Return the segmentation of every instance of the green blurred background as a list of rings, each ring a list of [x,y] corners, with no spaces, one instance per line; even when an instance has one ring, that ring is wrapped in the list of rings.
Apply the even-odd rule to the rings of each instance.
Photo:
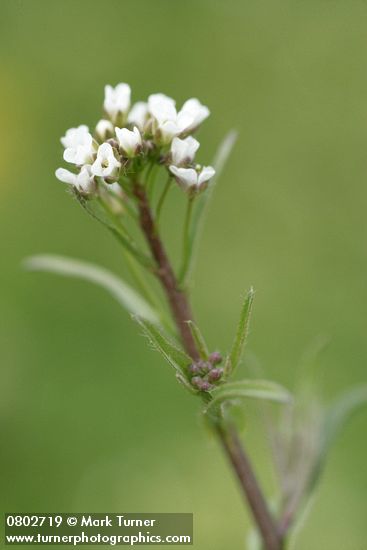
[[[237,128],[241,135],[217,190],[207,222],[192,294],[197,315],[212,347],[224,350],[230,344],[239,308],[239,298],[251,283],[258,292],[249,345],[268,375],[292,388],[299,358],[316,336],[329,333],[333,339],[323,361],[323,388],[329,398],[342,389],[366,381],[367,163],[367,5],[366,1],[174,0],[2,0],[0,16],[1,65],[0,114],[1,195],[0,200],[1,257],[0,314],[1,383],[0,392],[2,506],[5,511],[192,511],[195,515],[195,547],[202,550],[245,547],[245,534],[250,524],[234,480],[218,447],[200,422],[197,403],[177,385],[169,368],[148,348],[126,314],[102,291],[83,282],[21,271],[21,259],[34,253],[51,252],[92,260],[125,276],[119,247],[103,229],[86,217],[53,175],[63,156],[59,138],[68,127],[84,123],[91,126],[99,119],[104,83],[130,82],[135,101],[159,90],[182,101],[195,95],[211,108],[212,115],[200,130],[200,161],[208,162],[227,129]],[[333,451],[312,513],[297,546],[298,550],[361,550],[366,547],[366,505],[367,471],[366,414],[361,414],[348,426]],[[253,407],[246,436],[257,468],[271,494],[275,483],[266,456],[267,443]],[[165,219],[166,230],[176,223],[181,194],[174,192]]]

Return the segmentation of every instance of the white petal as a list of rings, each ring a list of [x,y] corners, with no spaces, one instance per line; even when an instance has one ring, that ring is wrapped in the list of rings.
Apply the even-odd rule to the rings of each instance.
[[[190,129],[195,127],[195,118],[191,114],[180,111],[178,114],[177,119],[177,123],[180,129],[180,133],[182,134],[186,132],[190,131]]]
[[[75,129],[71,129],[72,131],[67,138],[68,141],[71,145],[66,148],[64,152],[64,159],[68,162],[80,165],[90,162],[95,151],[92,135],[87,131],[87,127],[86,126]]]
[[[77,175],[63,168],[58,168],[55,173],[56,176],[61,182],[73,185],[77,184],[76,183]]]
[[[168,167],[172,173],[176,178],[178,182],[185,188],[188,188],[192,186],[196,186],[198,182],[197,172],[191,168],[188,169],[184,168],[180,168],[172,165]]]
[[[80,166],[84,164],[89,163],[92,161],[92,157],[93,151],[88,147],[82,146],[78,146],[75,153],[74,163]]]
[[[198,184],[201,185],[210,180],[215,174],[215,170],[213,167],[209,166],[205,167],[203,167],[203,168],[199,174],[198,179]]]
[[[113,147],[108,143],[105,142],[99,146],[97,154],[97,159],[93,164],[91,168],[93,174],[97,176],[104,177],[112,177],[116,176],[121,165],[114,155]]]
[[[148,99],[148,106],[150,114],[157,120],[160,124],[170,120],[172,121],[176,119],[177,113],[175,106],[175,101],[171,98],[163,94],[158,93],[150,95]]]
[[[108,143],[104,143],[100,145],[97,152],[97,157],[98,159],[102,159],[106,158],[112,154],[113,156],[113,151],[112,146]]]
[[[114,129],[113,125],[110,120],[102,119],[97,123],[95,130],[96,133],[98,137],[102,140],[107,139],[105,138],[109,135],[113,135]]]
[[[178,166],[182,164],[189,163],[194,159],[195,154],[198,149],[200,145],[198,141],[194,138],[189,135],[186,139],[182,139],[175,137],[172,142],[171,149],[171,153],[172,161],[174,165]]]
[[[68,147],[70,148],[66,148],[64,152],[63,157],[65,161],[71,163],[75,163],[76,153],[76,149],[74,148]]]
[[[93,175],[91,171],[91,166],[89,165],[84,165],[81,170],[76,179],[76,184],[79,189],[85,192],[90,192],[94,188],[94,184]]]
[[[132,156],[136,154],[137,150],[142,143],[141,135],[136,125],[132,131],[126,128],[115,128],[116,135],[120,145],[124,151],[128,156]]]
[[[99,177],[103,177],[103,169],[100,158],[97,158],[91,167],[92,174]]]
[[[120,83],[114,89],[111,85],[106,85],[105,88],[104,109],[111,117],[115,117],[119,112],[123,113],[127,112],[130,106],[130,100],[131,90],[129,85],[125,83]]]
[[[178,116],[183,118],[181,119],[184,121],[184,117],[187,117],[185,122],[182,123],[182,125],[186,124],[185,131],[191,131],[201,124],[209,115],[210,113],[209,109],[205,106],[201,104],[199,100],[195,98],[191,98],[185,102]],[[187,121],[190,116],[192,118],[192,122],[188,124]]]
[[[128,123],[136,125],[141,131],[143,131],[148,115],[148,104],[145,102],[136,102],[133,106],[128,116]]]
[[[180,129],[174,121],[167,121],[159,125],[158,129],[161,135],[163,143],[165,144],[169,144],[171,142],[172,138],[176,136],[180,133]]]
[[[79,127],[73,128],[68,129],[65,134],[61,139],[62,145],[66,148],[71,147],[75,147],[83,143],[84,136],[89,133],[89,128],[85,125],[80,125]]]

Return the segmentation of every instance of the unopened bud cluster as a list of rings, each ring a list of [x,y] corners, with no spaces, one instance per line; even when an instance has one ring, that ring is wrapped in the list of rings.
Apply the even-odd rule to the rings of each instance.
[[[215,171],[211,166],[203,167],[193,162],[200,143],[191,135],[209,115],[209,110],[195,98],[187,100],[179,111],[176,110],[175,100],[160,93],[150,95],[147,102],[138,102],[131,106],[131,90],[128,84],[121,83],[114,88],[108,84],[105,88],[104,117],[97,124],[93,132],[85,125],[69,129],[61,140],[64,149],[64,160],[74,166],[74,172],[60,167],[55,173],[58,179],[72,186],[80,193],[87,197],[98,194],[98,185],[109,185],[111,190],[118,193],[124,185],[139,172],[152,163],[162,164],[182,188],[191,195],[204,190]]]
[[[204,392],[210,391],[222,380],[224,369],[218,366],[222,361],[222,355],[218,352],[214,352],[208,356],[208,360],[203,360],[201,359],[191,364],[188,369],[191,384],[197,389]]]

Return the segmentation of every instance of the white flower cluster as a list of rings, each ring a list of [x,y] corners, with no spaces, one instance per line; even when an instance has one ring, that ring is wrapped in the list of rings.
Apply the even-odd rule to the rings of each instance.
[[[192,194],[203,190],[215,172],[211,166],[205,167],[194,164],[194,158],[200,144],[191,135],[209,115],[209,109],[194,98],[186,101],[180,111],[176,110],[175,101],[161,93],[150,95],[147,102],[138,102],[131,106],[131,91],[128,84],[120,83],[114,88],[108,84],[105,88],[104,109],[105,117],[98,122],[93,135],[85,125],[69,129],[61,140],[64,149],[64,161],[76,165],[75,173],[60,167],[56,172],[56,178],[75,187],[83,195],[93,195],[97,189],[97,182],[116,186],[124,180],[142,170],[150,162],[158,162],[166,167],[182,188]]]

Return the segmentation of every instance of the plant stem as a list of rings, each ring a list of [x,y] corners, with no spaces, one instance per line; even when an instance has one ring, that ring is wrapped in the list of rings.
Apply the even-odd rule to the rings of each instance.
[[[263,540],[265,550],[281,550],[283,547],[283,543],[279,534],[277,525],[272,516],[269,510],[264,497],[257,481],[250,461],[240,441],[237,433],[233,425],[225,426],[218,424],[216,427],[219,438],[224,449],[227,454],[242,488],[247,501],[253,516]]]
[[[168,176],[168,179],[166,183],[162,193],[159,200],[156,211],[156,223],[158,226],[161,210],[163,205],[166,197],[171,186],[171,176]]]
[[[180,287],[173,270],[158,232],[144,187],[135,181],[133,189],[134,194],[137,199],[140,215],[140,225],[157,266],[156,274],[165,292],[184,347],[188,354],[195,360],[199,358],[199,354],[196,343],[189,328],[187,321],[193,319],[191,308],[186,294]],[[278,532],[278,528],[268,508],[266,501],[254,474],[250,461],[241,443],[235,428],[226,424],[215,424],[216,432],[236,474],[262,538],[265,550],[282,550],[283,544],[281,537]]]
[[[190,226],[195,195],[188,197],[188,201],[185,218],[183,236],[183,262],[180,273],[179,277],[180,285],[185,280],[188,268],[190,256]]]
[[[140,216],[140,225],[152,254],[156,264],[156,274],[165,292],[176,324],[182,341],[188,354],[194,359],[199,359],[199,354],[197,350],[195,342],[187,322],[193,318],[190,305],[184,293],[179,287],[177,283],[176,278],[159,235],[157,229],[144,187],[135,181],[133,188],[134,195],[137,198]]]

